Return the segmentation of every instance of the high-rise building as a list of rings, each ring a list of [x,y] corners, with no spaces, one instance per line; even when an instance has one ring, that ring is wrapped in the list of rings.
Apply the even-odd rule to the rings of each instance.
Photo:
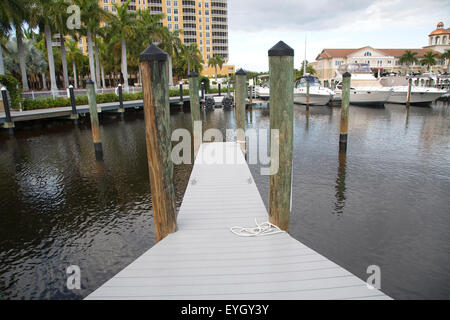
[[[208,60],[212,57],[219,55],[227,62],[229,58],[228,43],[228,15],[227,0],[132,0],[129,4],[129,10],[137,11],[149,8],[152,14],[164,14],[164,18],[162,22],[170,31],[183,29],[183,33],[180,37],[184,44],[188,45],[196,42],[204,60],[202,75],[213,76],[215,72],[214,67],[208,67]],[[115,10],[113,4],[118,4],[125,3],[127,0],[99,0],[99,3],[104,10],[114,14]],[[218,74],[226,75],[235,71],[235,67],[225,64],[222,69],[218,68]],[[80,42],[80,47],[86,52],[86,43],[84,38]]]

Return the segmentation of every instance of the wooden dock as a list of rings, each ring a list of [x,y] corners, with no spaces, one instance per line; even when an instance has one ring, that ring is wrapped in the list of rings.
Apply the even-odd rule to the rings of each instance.
[[[203,143],[199,150],[186,192],[178,216],[178,231],[169,235],[92,293],[86,299],[94,300],[101,299],[203,299],[208,300],[227,299],[387,299],[391,298],[376,289],[369,289],[365,282],[344,269],[285,233],[256,237],[241,237],[230,232],[232,226],[255,227],[255,218],[260,222],[268,221],[268,214],[242,153],[237,143]],[[224,152],[227,159],[237,159],[232,163],[222,161]]]
[[[30,110],[24,111],[16,111],[12,110],[11,115],[13,122],[26,121],[44,119],[63,117],[70,117],[72,110],[70,106],[66,107],[62,107],[41,109]],[[118,110],[120,106],[118,102],[112,102],[108,103],[104,103],[98,104],[98,107],[101,108],[102,112],[113,111]],[[123,103],[124,109],[133,108],[142,108],[144,104],[143,105],[143,100],[134,100],[132,101],[124,101]],[[78,114],[84,114],[89,113],[89,105],[82,105],[76,107]],[[180,103],[182,98],[178,97],[170,97],[170,103],[173,104]],[[0,124],[5,123],[5,113],[2,111],[0,111]],[[183,102],[189,102],[190,100],[189,96],[183,96]],[[211,93],[206,96],[213,96]]]

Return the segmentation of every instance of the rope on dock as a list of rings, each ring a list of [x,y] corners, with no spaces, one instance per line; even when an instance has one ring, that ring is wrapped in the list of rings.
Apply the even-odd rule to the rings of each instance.
[[[239,236],[246,237],[262,236],[271,235],[279,233],[283,233],[286,232],[282,230],[278,227],[267,221],[260,224],[257,221],[257,219],[255,219],[255,223],[258,227],[243,227],[237,226],[229,228],[231,232]]]

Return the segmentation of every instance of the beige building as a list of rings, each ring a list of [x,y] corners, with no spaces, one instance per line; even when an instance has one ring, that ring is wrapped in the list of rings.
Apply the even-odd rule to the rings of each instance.
[[[426,52],[431,51],[439,55],[447,49],[450,49],[448,29],[443,29],[443,23],[439,23],[437,29],[431,33],[429,43],[434,43],[434,45],[429,46],[419,49],[378,49],[370,46],[354,49],[323,49],[321,53],[317,56],[314,65],[317,73],[317,77],[322,81],[332,79],[336,76],[336,72],[340,65],[354,63],[363,63],[368,64],[374,72],[396,72],[405,73],[405,66],[400,63],[401,56],[408,50],[417,53],[416,57],[420,60]],[[432,66],[434,71],[445,71],[449,61],[444,62],[438,59],[436,66]],[[425,71],[427,67],[414,63],[408,67],[412,72]],[[436,36],[438,40],[436,45]]]
[[[227,63],[229,58],[228,45],[228,15],[227,0],[132,0],[129,5],[129,10],[136,11],[150,8],[152,14],[164,14],[165,16],[161,23],[170,30],[184,30],[180,38],[184,44],[188,45],[192,43],[197,43],[205,64],[201,75],[214,76],[214,68],[207,67],[207,63],[210,57],[221,55]],[[100,5],[104,10],[114,14],[115,10],[113,4],[120,4],[126,1],[116,0],[99,0]],[[234,66],[225,64],[222,69],[218,68],[218,73],[225,75],[229,73],[234,73]],[[83,52],[87,53],[87,46],[86,39],[82,38],[79,43],[79,47]]]

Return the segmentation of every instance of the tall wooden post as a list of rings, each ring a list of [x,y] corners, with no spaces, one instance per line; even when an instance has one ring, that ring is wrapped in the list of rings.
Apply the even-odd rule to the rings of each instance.
[[[409,78],[408,85],[407,99],[406,104],[406,108],[409,108],[410,106],[411,97],[412,83],[412,78]]]
[[[293,146],[293,110],[294,98],[293,94],[294,72],[294,50],[282,41],[281,41],[268,51],[269,59],[270,100],[271,158],[271,166],[274,161],[278,161],[279,165],[278,171],[270,176],[269,221],[285,231],[289,231],[289,219],[291,208],[292,172]],[[274,145],[278,145],[279,157],[277,160],[273,152]],[[274,130],[278,130],[278,140],[277,138]]]
[[[246,73],[243,69],[239,69],[236,73],[236,80],[235,93],[236,105],[235,112],[237,135],[237,141],[241,146],[242,151],[245,153],[246,151],[245,126],[246,122],[246,99],[247,95],[246,80]]]
[[[69,88],[69,93],[71,105],[71,111],[70,119],[74,120],[75,125],[78,121],[79,116],[78,115],[76,107],[75,97],[74,93],[74,89],[72,85],[70,85]]]
[[[181,81],[179,85],[180,102],[180,106],[183,106],[184,104],[184,99],[183,84]]]
[[[309,100],[310,96],[309,98],[310,92],[310,83],[308,78],[307,77],[306,84],[307,84],[306,91],[306,110],[309,111],[309,104],[310,102]]]
[[[196,156],[201,143],[201,131],[200,133],[196,131],[195,121],[201,121],[200,114],[199,88],[199,83],[198,79],[199,75],[195,72],[191,72],[189,75],[189,83],[190,103],[191,117],[192,129],[194,144],[194,157]]]
[[[253,87],[251,84],[249,87],[249,101],[250,107],[252,106],[253,102]]]
[[[164,238],[169,234],[177,231],[175,196],[173,182],[173,164],[171,160],[171,142],[170,109],[168,78],[169,70],[168,55],[158,47],[152,45],[140,54],[139,58],[142,75],[145,127],[148,161],[149,172],[154,220],[156,235],[156,239],[158,242]]]
[[[12,121],[10,113],[10,109],[7,91],[6,87],[2,87],[1,89],[1,93],[4,107],[5,115],[5,122],[2,127],[8,129],[10,134],[14,133],[13,132],[14,124]]]
[[[99,120],[98,116],[96,98],[95,85],[93,81],[89,79],[86,83],[88,97],[90,116],[91,126],[93,138],[94,147],[97,160],[101,160],[103,158],[103,154],[102,143],[99,125]]]
[[[339,148],[340,152],[346,152],[347,148],[348,130],[349,103],[350,97],[351,74],[347,72],[343,74],[342,89],[341,113],[340,127],[340,131]]]

